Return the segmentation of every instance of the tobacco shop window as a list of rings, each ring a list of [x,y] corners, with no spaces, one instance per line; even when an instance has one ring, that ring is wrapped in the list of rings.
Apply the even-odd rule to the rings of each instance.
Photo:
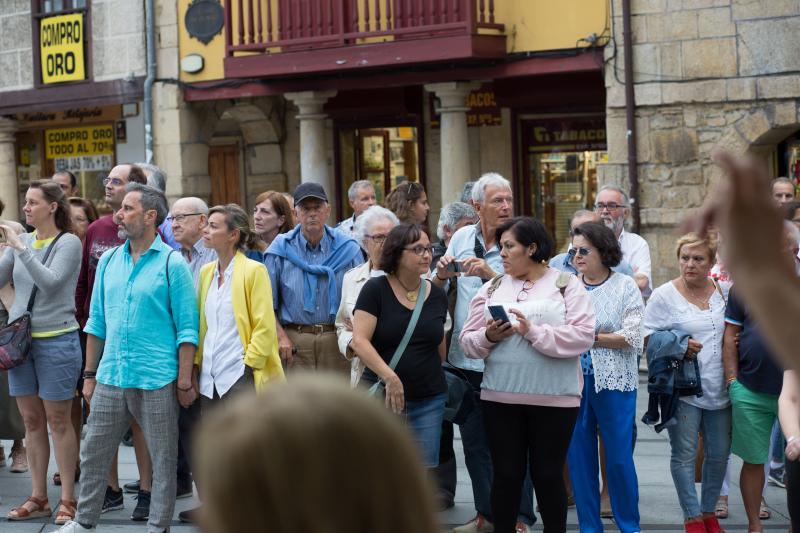
[[[33,48],[35,52],[34,71],[34,82],[36,87],[43,87],[58,84],[80,82],[91,79],[91,63],[89,54],[91,29],[90,5],[88,0],[34,0],[32,4],[33,8]]]

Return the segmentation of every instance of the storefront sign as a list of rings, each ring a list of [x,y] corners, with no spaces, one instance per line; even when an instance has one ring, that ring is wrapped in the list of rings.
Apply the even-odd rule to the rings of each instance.
[[[114,155],[114,129],[112,125],[100,125],[69,128],[49,129],[45,131],[46,158],[50,159],[69,158],[104,155]]]
[[[40,22],[40,57],[42,80],[42,84],[48,84],[82,80],[85,79],[84,56],[84,23],[83,14],[72,14],[43,18]]]
[[[107,171],[113,168],[113,155],[96,155],[94,156],[59,158],[54,159],[55,171],[67,170],[71,172],[90,171]]]
[[[494,89],[492,84],[484,84],[478,89],[472,92],[466,97],[465,106],[468,107],[467,116],[467,123],[469,127],[488,126],[498,126],[502,124],[501,108],[496,104]],[[434,95],[430,95],[430,103],[431,129],[438,129],[440,126],[440,117],[435,103],[435,99]]]
[[[97,122],[108,122],[122,118],[121,105],[112,105],[103,107],[98,106],[92,107],[88,107],[72,108],[61,111],[39,111],[20,113],[11,116],[17,122],[20,128],[30,128],[39,126],[50,127],[58,125],[77,124]]]
[[[605,123],[604,116],[596,117],[567,117],[560,119],[538,119],[526,120],[524,124],[528,128],[529,150],[533,152],[574,151],[594,151],[607,149]]]

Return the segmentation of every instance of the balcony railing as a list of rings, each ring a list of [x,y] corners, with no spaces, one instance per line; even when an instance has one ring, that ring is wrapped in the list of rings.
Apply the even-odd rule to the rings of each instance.
[[[244,56],[254,53],[271,53],[341,47],[371,43],[436,37],[477,35],[481,33],[502,33],[505,26],[495,21],[495,0],[225,0],[226,20],[226,57]]]

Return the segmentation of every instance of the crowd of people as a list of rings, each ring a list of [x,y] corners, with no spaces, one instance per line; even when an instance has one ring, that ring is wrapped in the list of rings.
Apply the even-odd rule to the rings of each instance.
[[[13,440],[12,471],[31,471],[31,496],[8,513],[9,521],[53,516],[65,533],[95,529],[103,512],[124,508],[123,490],[138,495],[131,519],[148,522],[150,532],[168,531],[176,499],[198,493],[202,506],[179,514],[183,522],[198,522],[211,531],[241,531],[247,521],[238,512],[256,485],[276,497],[303,484],[303,476],[339,478],[308,459],[320,451],[297,433],[300,418],[317,432],[337,469],[391,473],[422,515],[404,525],[417,531],[432,531],[431,510],[453,506],[456,479],[452,434],[459,425],[476,514],[453,533],[528,532],[535,522],[534,495],[545,531],[565,532],[568,506],[576,505],[581,532],[603,531],[602,518],[612,518],[623,533],[640,532],[638,481],[633,456],[636,439],[636,404],[641,357],[647,357],[650,402],[643,421],[669,433],[672,476],[688,533],[719,533],[726,516],[731,453],[743,459],[740,484],[750,531],[761,532],[769,511],[762,500],[767,479],[786,488],[793,522],[800,520],[800,381],[773,352],[726,267],[728,242],[713,232],[688,232],[675,241],[676,278],[654,288],[648,242],[625,227],[631,204],[624,190],[607,184],[598,191],[593,209],[574,213],[565,250],[560,254],[548,229],[535,218],[514,216],[513,186],[504,177],[491,172],[468,184],[461,198],[443,206],[434,236],[425,225],[430,210],[424,188],[417,182],[401,182],[379,206],[371,181],[355,181],[346,193],[354,214],[333,226],[328,191],[315,182],[301,183],[291,195],[275,190],[258,195],[251,215],[234,203],[210,207],[200,198],[186,197],[167,205],[164,172],[150,164],[117,165],[103,181],[109,213],[99,217],[93,203],[79,197],[75,177],[66,171],[30,184],[24,200],[25,226],[1,220],[0,280],[3,324],[31,312],[32,343],[26,362],[0,375],[0,438]],[[800,208],[792,181],[780,177],[770,184],[775,209],[785,212],[780,261],[800,273]],[[407,428],[406,436],[384,440],[397,429],[390,423],[369,449],[358,448],[384,423],[374,405],[361,408],[355,397],[301,376],[323,371],[367,397],[373,395]],[[127,431],[131,431],[140,479],[120,488],[116,452]],[[288,463],[309,463],[297,472],[235,465],[237,458],[269,455],[279,449]],[[371,497],[361,487],[344,483],[335,514],[343,525],[353,501]],[[47,498],[50,428],[62,497],[53,508]],[[427,469],[436,493],[428,490],[419,465]],[[326,426],[325,413],[342,418],[340,426]],[[275,525],[298,518],[274,512]],[[291,401],[303,390],[308,404]],[[363,531],[390,531],[373,525]]]

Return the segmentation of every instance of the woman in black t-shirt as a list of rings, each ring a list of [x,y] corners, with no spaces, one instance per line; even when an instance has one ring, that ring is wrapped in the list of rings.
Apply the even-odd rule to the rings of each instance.
[[[352,348],[367,367],[361,380],[369,384],[382,380],[386,386],[386,406],[396,413],[404,415],[420,447],[425,465],[432,468],[438,464],[440,434],[446,395],[446,383],[441,364],[445,357],[444,327],[447,311],[447,301],[445,292],[425,279],[431,259],[432,247],[427,236],[418,225],[403,224],[390,231],[383,248],[379,266],[387,275],[370,279],[361,290],[354,311]],[[404,335],[415,307],[422,283],[426,283],[426,297],[417,323],[410,340],[396,367],[393,371],[388,364]]]

